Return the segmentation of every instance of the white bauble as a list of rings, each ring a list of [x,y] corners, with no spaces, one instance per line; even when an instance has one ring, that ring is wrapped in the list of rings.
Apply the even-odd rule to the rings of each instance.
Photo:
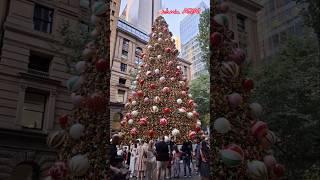
[[[160,43],[164,41],[163,40],[162,38],[158,38],[158,42]]]
[[[79,73],[84,73],[86,69],[86,62],[84,61],[81,61],[77,62],[77,64],[75,66],[76,71]]]
[[[152,109],[153,112],[158,112],[159,110],[157,106],[153,106]]]
[[[86,174],[89,168],[90,164],[88,158],[84,155],[77,155],[73,157],[72,157],[69,162],[69,169],[74,176],[82,176]]]
[[[128,122],[129,125],[132,125],[133,123],[133,119],[129,119]]]
[[[81,138],[80,137],[84,134],[84,126],[81,124],[77,123],[77,124],[72,125],[69,131],[70,136],[74,139],[76,140]]]
[[[160,72],[160,70],[159,69],[155,69],[154,73],[155,71],[155,74],[159,74]]]
[[[185,82],[183,81],[179,81],[179,84],[182,86],[186,85],[185,84]]]
[[[192,98],[192,94],[187,95],[191,98]]]
[[[177,99],[177,103],[180,104],[183,102],[182,99]]]
[[[160,81],[162,84],[165,80],[165,77],[160,77]]]
[[[153,38],[157,37],[157,34],[156,33],[152,33],[152,37],[155,37]]]
[[[199,119],[196,124],[197,126],[201,126],[201,121]]]
[[[268,180],[268,172],[266,167],[264,163],[260,161],[254,160],[253,161],[249,161],[247,164],[248,172],[250,177],[255,180]]]
[[[137,83],[137,81],[133,81],[133,84],[136,85]]]
[[[175,81],[176,79],[173,77],[170,78],[171,81]]]
[[[180,132],[179,130],[175,128],[175,129],[172,130],[172,134],[173,136],[177,136],[181,133]]]
[[[157,55],[157,59],[161,60],[160,59],[163,57],[161,55]]]
[[[150,45],[149,45],[146,47],[150,50],[152,50],[154,48]]]
[[[188,112],[187,115],[188,118],[192,118],[193,117],[193,113],[192,112]]]
[[[138,103],[136,101],[132,101],[131,105],[132,104],[134,106]]]
[[[214,127],[217,132],[220,133],[226,133],[231,130],[231,125],[229,121],[225,118],[221,117],[221,118],[216,119],[214,123]]]
[[[250,107],[252,115],[256,118],[262,117],[260,116],[263,114],[263,110],[262,106],[258,103],[254,103],[250,104]]]
[[[138,116],[139,112],[137,110],[133,110],[135,111],[131,111],[133,112],[131,113],[133,117],[134,117]]]

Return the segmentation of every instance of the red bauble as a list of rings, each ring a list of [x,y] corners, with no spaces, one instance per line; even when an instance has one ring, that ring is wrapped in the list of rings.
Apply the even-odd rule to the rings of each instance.
[[[150,86],[150,89],[156,89],[156,85],[154,84],[150,84],[149,88]]]
[[[104,98],[101,94],[97,93],[96,93],[91,96],[92,97],[87,98],[87,103],[86,101],[87,108],[94,112],[104,112],[106,109],[106,101],[105,96]]]
[[[165,48],[165,52],[168,53],[172,52],[171,51],[171,48]]]
[[[244,156],[244,152],[243,149],[239,146],[235,144],[231,144],[227,146],[223,149],[226,149],[236,152],[240,155],[241,155],[242,160]]]
[[[194,101],[193,100],[189,100],[188,102],[189,106],[193,106]]]
[[[60,117],[59,120],[60,127],[64,128],[67,124],[68,122],[68,115],[64,115]]]
[[[211,34],[210,40],[211,44],[213,47],[217,47],[221,45],[223,41],[223,39],[222,35],[218,32],[215,32]]]
[[[165,114],[171,113],[169,112],[171,111],[170,108],[164,108],[163,111],[164,115]]]
[[[107,69],[108,68],[107,61],[103,59],[99,59],[96,63],[95,66],[96,64],[96,68],[98,72],[105,72]]]
[[[130,102],[132,101],[132,97],[130,95],[128,98],[129,103]]]
[[[130,134],[133,136],[135,136],[139,133],[138,132],[136,128],[134,128],[130,130]]]
[[[67,175],[67,167],[66,163],[62,161],[57,161],[59,162],[55,162],[55,164],[49,169],[48,174],[50,176],[55,180],[65,179]]]
[[[265,136],[268,132],[268,127],[266,123],[262,121],[256,121],[251,128],[251,131],[254,136],[259,139],[260,139]]]
[[[150,136],[151,138],[155,136],[155,131],[151,129],[151,130],[148,131],[149,138]]]
[[[141,90],[140,89],[137,93],[138,97],[143,97],[144,95],[143,91]]]
[[[147,118],[141,118],[139,122],[138,121],[139,125],[144,126],[148,125],[147,124]]]
[[[243,81],[243,88],[247,91],[249,91],[253,89],[254,88],[254,84],[253,80],[249,79],[247,79]]]
[[[163,118],[161,118],[160,121],[160,125],[165,126],[168,124],[167,119]]]
[[[278,177],[283,177],[285,173],[285,169],[283,165],[279,164],[276,164],[273,169],[274,174]]]
[[[140,85],[143,85],[144,84],[144,80],[142,79],[143,80],[139,80]]]
[[[239,65],[243,63],[244,62],[246,57],[245,52],[241,49],[239,48],[235,48],[235,50],[234,48],[229,56],[229,59],[233,61]]]
[[[175,75],[176,73],[176,76],[180,76],[181,72],[180,74],[180,71],[176,71]]]
[[[198,132],[202,129],[201,128],[200,126],[196,126],[195,131]]]

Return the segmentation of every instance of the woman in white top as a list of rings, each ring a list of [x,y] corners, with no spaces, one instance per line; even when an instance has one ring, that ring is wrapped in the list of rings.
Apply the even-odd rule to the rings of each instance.
[[[151,180],[156,179],[156,160],[154,146],[154,142],[151,140],[150,139],[148,146],[147,152],[146,167],[146,178],[147,180]]]
[[[130,150],[131,152],[130,163],[129,167],[130,175],[131,178],[137,175],[135,173],[136,167],[135,169],[137,154],[137,145],[135,142],[133,145],[132,143]]]

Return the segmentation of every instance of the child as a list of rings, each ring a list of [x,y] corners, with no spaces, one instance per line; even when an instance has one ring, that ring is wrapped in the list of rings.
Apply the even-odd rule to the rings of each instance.
[[[174,178],[179,178],[180,172],[180,165],[181,155],[182,155],[180,151],[178,150],[177,146],[175,146],[173,152],[173,160],[174,174]]]

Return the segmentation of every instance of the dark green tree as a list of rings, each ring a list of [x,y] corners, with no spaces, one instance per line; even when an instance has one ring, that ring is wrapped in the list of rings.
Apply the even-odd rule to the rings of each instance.
[[[201,52],[202,58],[202,62],[205,62],[206,64],[206,68],[208,69],[210,61],[210,51],[209,47],[210,35],[210,9],[207,9],[203,11],[200,16],[199,30],[199,34],[197,38],[200,45]]]
[[[265,119],[268,123],[270,127],[281,139],[277,153],[286,166],[288,178],[300,180],[306,171],[315,165],[319,165],[319,148],[320,126],[319,122],[320,118],[320,67],[317,44],[313,39],[305,38],[288,39],[286,46],[267,63],[257,68],[249,73],[256,81],[253,99],[255,101],[261,102],[265,110]]]

